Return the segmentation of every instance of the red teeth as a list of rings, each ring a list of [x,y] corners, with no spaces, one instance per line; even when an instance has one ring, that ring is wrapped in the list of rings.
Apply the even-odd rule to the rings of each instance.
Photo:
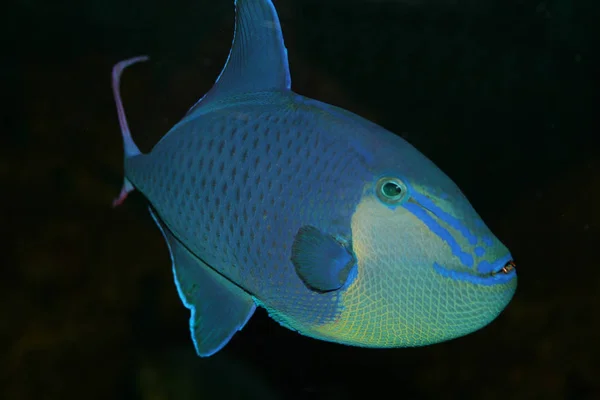
[[[516,264],[512,260],[510,261],[499,271],[505,274],[509,274],[508,273],[516,268]]]

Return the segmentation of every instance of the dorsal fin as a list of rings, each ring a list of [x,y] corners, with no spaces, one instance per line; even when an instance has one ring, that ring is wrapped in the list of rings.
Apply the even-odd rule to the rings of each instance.
[[[284,44],[281,27],[277,13],[271,0],[235,0],[236,13],[233,43],[228,58],[222,71],[211,90],[188,111],[188,115],[206,104],[220,101],[238,94],[290,89],[291,85],[287,52]]]

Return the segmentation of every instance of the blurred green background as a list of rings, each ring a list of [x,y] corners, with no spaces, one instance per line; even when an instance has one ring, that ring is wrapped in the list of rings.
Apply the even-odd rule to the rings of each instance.
[[[129,69],[122,80],[123,96],[133,135],[145,152],[212,86],[228,54],[233,30],[233,0],[118,1],[114,0],[67,1],[7,0],[1,14],[2,60],[0,64],[3,98],[0,147],[1,249],[0,307],[2,341],[0,399],[129,399],[133,400],[194,399],[600,399],[600,268],[598,257],[600,242],[599,38],[600,5],[594,0],[505,1],[497,0],[277,0],[296,92],[352,110],[405,137],[452,177],[497,236],[510,248],[518,264],[519,287],[513,302],[493,324],[469,336],[430,347],[414,349],[370,350],[330,344],[302,337],[280,327],[261,309],[223,351],[206,360],[195,357],[187,325],[188,315],[175,290],[166,246],[137,192],[115,211],[110,206],[122,183],[122,145],[110,85],[112,64],[139,54],[151,55],[151,62]]]

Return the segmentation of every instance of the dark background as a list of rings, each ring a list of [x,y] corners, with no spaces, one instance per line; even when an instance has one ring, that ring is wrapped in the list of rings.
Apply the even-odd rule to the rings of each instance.
[[[123,96],[133,135],[145,152],[213,85],[230,48],[233,24],[233,0],[109,0],[71,1],[13,0],[4,3],[1,17],[3,102],[0,150],[1,235],[0,332],[6,348],[0,351],[0,399],[306,399],[394,398],[405,399],[600,399],[599,313],[600,309],[600,154],[598,137],[600,6],[596,0],[507,1],[503,0],[430,0],[276,1],[289,53],[294,89],[299,93],[347,108],[405,137],[454,179],[497,236],[510,248],[518,264],[519,286],[514,300],[497,320],[481,331],[446,343],[418,349],[369,350],[319,342],[281,328],[260,310],[223,351],[208,359],[195,358],[188,330],[188,313],[180,302],[173,283],[167,247],[137,193],[115,211],[110,206],[122,183],[122,145],[110,85],[112,64],[141,53],[151,55],[151,61],[129,69],[123,77]]]

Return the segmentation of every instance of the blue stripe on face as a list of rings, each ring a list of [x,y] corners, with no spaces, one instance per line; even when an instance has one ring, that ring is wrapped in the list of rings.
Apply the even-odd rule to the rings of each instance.
[[[472,267],[474,262],[473,257],[469,254],[463,251],[460,246],[451,234],[436,221],[427,211],[417,204],[407,202],[403,206],[429,227],[429,229],[449,245],[453,254],[459,258],[462,264],[468,267]]]
[[[427,209],[437,216],[441,218],[450,226],[454,229],[460,232],[468,241],[472,245],[477,244],[478,238],[469,231],[458,219],[444,211],[426,196],[422,195],[411,188],[411,196],[423,207]]]
[[[438,218],[459,232],[473,245],[477,244],[478,238],[474,235],[456,218],[446,212],[436,205],[428,198],[411,189],[413,202],[409,201],[403,204],[405,208],[418,218],[435,234],[447,243],[453,253],[465,267],[473,268],[474,263],[473,256],[463,250],[451,233],[438,222]],[[486,261],[479,262],[476,271],[489,276],[477,276],[470,272],[463,272],[447,268],[435,262],[433,266],[434,270],[443,276],[458,280],[467,281],[475,284],[488,285],[502,284],[510,280],[516,275],[515,271],[505,274],[490,275],[491,273],[499,271],[505,264],[511,260],[511,255],[509,254],[493,263]],[[486,251],[483,247],[477,246],[474,250],[477,257],[482,257]],[[491,238],[486,237],[482,240],[486,246],[490,246],[494,243]]]
[[[482,257],[485,253],[485,249],[483,247],[477,246],[475,249],[475,253],[477,257]]]

